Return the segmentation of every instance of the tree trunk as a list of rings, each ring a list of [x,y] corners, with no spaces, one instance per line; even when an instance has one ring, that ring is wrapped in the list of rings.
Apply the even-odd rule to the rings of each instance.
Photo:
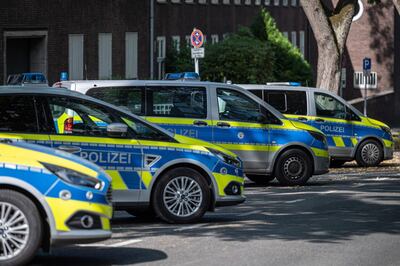
[[[393,0],[393,2],[396,8],[398,13],[400,14],[400,0]]]
[[[317,42],[318,48],[317,87],[324,88],[336,93],[339,91],[340,77],[341,59],[343,55],[346,42],[354,14],[357,1],[355,0],[342,0],[337,4],[333,13],[329,18],[326,11],[320,0],[300,0],[301,4],[310,24]]]

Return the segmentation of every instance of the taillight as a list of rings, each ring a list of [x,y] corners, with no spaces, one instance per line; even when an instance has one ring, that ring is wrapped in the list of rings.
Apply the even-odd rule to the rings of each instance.
[[[64,133],[72,133],[73,127],[73,117],[71,117],[67,118],[64,122]]]

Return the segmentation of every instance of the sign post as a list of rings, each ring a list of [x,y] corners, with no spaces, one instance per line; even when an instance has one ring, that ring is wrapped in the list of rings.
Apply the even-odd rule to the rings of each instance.
[[[367,83],[369,79],[367,78],[370,76],[371,70],[371,63],[372,65],[371,58],[364,58],[363,61],[363,67],[364,85],[364,90],[365,88],[364,97],[364,115],[367,116]]]
[[[191,34],[191,43],[193,47],[191,50],[191,56],[194,60],[195,66],[195,71],[198,75],[199,73],[199,58],[204,58],[204,49],[202,46],[204,42],[204,36],[201,30],[194,28]]]

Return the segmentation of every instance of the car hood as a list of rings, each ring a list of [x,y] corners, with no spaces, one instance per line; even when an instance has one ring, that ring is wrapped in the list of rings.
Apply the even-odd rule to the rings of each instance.
[[[186,136],[175,134],[174,138],[180,143],[185,144],[193,145],[202,146],[206,148],[210,148],[216,150],[217,150],[233,157],[235,158],[239,157],[236,154],[220,146],[212,143],[197,139],[188,137]]]
[[[373,119],[371,118],[367,118],[370,123],[377,126],[390,128],[388,125],[378,120]]]

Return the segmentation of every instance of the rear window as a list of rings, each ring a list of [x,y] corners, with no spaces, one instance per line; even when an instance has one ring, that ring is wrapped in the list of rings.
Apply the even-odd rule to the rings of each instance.
[[[281,112],[285,114],[302,115],[307,115],[307,103],[306,92],[300,91],[294,91],[268,90],[264,90],[264,100],[271,105]]]
[[[15,96],[0,96],[0,132],[34,133],[38,132],[38,124],[34,102],[33,96],[23,96],[17,95]]]
[[[171,86],[167,87],[150,87],[146,89],[147,105],[147,115],[152,116],[186,118],[207,118],[207,104],[206,89],[202,87]]]
[[[102,100],[106,102],[114,105],[126,110],[127,111],[137,115],[144,115],[144,105],[142,104],[144,100],[144,87],[103,87],[101,88],[95,88],[89,89],[86,94],[92,97]]]

